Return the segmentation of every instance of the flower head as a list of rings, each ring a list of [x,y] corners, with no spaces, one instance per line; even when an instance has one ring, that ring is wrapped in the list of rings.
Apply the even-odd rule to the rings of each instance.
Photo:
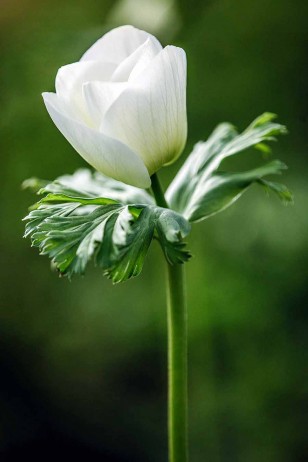
[[[86,161],[100,172],[117,180],[142,188],[148,188],[151,183],[150,176],[163,166],[173,162],[181,153],[186,142],[187,130],[186,105],[186,56],[183,49],[172,46],[162,47],[156,38],[146,32],[130,26],[123,26],[112,30],[99,39],[82,57],[80,61],[60,68],[56,78],[56,93],[43,93],[44,102],[49,113],[56,126],[77,151]]]

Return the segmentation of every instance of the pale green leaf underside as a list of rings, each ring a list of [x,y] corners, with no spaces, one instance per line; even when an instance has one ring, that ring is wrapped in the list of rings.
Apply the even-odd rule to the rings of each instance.
[[[23,182],[23,187],[29,189],[40,194],[51,193],[64,195],[70,197],[91,199],[89,198],[110,198],[114,202],[119,202],[126,205],[134,203],[149,204],[154,205],[153,197],[144,190],[123,183],[108,177],[98,172],[92,172],[87,169],[80,169],[71,175],[64,175],[51,182],[35,178],[31,178]]]
[[[185,245],[182,240],[190,231],[190,225],[182,216],[175,212],[152,205],[153,199],[145,192],[136,188],[132,191],[124,184],[122,190],[117,189],[116,193],[108,192],[112,197],[117,196],[117,192],[122,195],[126,202],[122,202],[106,197],[92,197],[100,192],[96,188],[95,175],[92,186],[89,176],[87,187],[80,190],[73,184],[75,180],[73,174],[71,178],[65,176],[65,183],[60,179],[52,183],[46,184],[39,191],[44,197],[31,208],[30,214],[24,219],[27,221],[25,235],[31,237],[32,245],[40,249],[41,254],[49,256],[61,274],[71,276],[75,274],[83,274],[91,258],[114,283],[124,281],[139,274],[142,269],[147,252],[153,238],[157,237],[167,259],[171,264],[186,262],[190,257],[189,252],[184,249]],[[130,193],[134,199],[139,198],[141,203],[137,205],[127,204]],[[32,180],[29,186],[42,187],[41,182]]]
[[[280,161],[273,161],[250,171],[235,173],[219,172],[218,168],[223,160],[248,148],[254,147],[268,153],[270,149],[266,142],[275,140],[275,136],[286,133],[286,127],[273,122],[275,115],[266,113],[256,119],[243,133],[239,134],[231,124],[227,123],[220,124],[214,131],[207,141],[197,143],[193,151],[184,164],[169,187],[166,194],[167,200],[171,207],[191,222],[202,220],[223,210],[236,201],[251,184],[256,183],[261,185],[277,194],[284,203],[292,202],[292,193],[283,185],[263,179],[266,175],[278,174],[287,167]]]

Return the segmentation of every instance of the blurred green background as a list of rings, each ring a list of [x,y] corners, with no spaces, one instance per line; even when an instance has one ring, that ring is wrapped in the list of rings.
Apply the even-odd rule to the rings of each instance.
[[[308,2],[303,0],[214,0],[210,1],[108,0],[1,0],[0,25],[1,47],[1,213],[0,410],[0,451],[3,461],[17,460],[29,456],[36,461],[80,457],[88,461],[166,462],[166,332],[163,261],[159,248],[153,245],[141,277],[115,287],[92,267],[85,278],[77,278],[70,282],[50,271],[50,263],[24,240],[22,218],[35,198],[20,189],[21,181],[31,176],[52,179],[86,165],[49,120],[40,95],[41,91],[53,91],[56,72],[60,66],[77,60],[90,44],[108,30],[118,25],[130,23],[156,34],[164,45],[170,43],[184,47],[188,57],[188,103],[189,137],[187,148],[178,163],[160,173],[165,187],[196,142],[207,137],[217,123],[230,120],[242,130],[258,115],[266,110],[279,114],[279,121],[288,125],[290,134],[274,145],[274,156],[289,164],[289,169],[283,180],[295,193],[295,207],[283,207],[274,196],[267,197],[260,188],[254,187],[225,212],[194,227],[188,243],[195,256],[187,266],[189,315],[189,381],[191,462],[300,462],[306,460],[305,397],[307,402],[307,382],[303,376],[307,358],[307,285],[308,229],[307,196],[308,191],[307,100],[308,65],[305,61],[308,41]],[[258,151],[244,154],[229,163],[229,167],[243,168],[263,163],[262,155]]]

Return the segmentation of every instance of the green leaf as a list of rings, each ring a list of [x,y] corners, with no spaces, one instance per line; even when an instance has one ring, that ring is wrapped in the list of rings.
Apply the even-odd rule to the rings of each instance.
[[[189,222],[180,215],[173,211],[165,209],[159,209],[160,213],[157,222],[156,227],[162,249],[168,262],[171,264],[178,263],[183,263],[187,261],[191,258],[190,252],[185,249],[185,244],[182,240],[189,234],[191,227]]]
[[[196,189],[186,210],[185,214],[190,221],[195,222],[209,217],[225,209],[236,201],[252,183],[256,182],[258,184],[266,185],[268,190],[273,190],[281,199],[283,197],[284,201],[288,202],[292,197],[286,187],[277,183],[272,183],[262,179],[264,176],[281,173],[281,171],[287,167],[281,162],[277,160],[266,164],[258,168],[249,171],[238,173],[232,173],[222,172],[213,174],[205,183],[200,183]]]
[[[223,210],[230,205],[254,182],[261,184],[274,191],[285,202],[292,202],[292,195],[285,186],[270,182],[260,181],[265,175],[280,173],[282,169],[287,168],[281,162],[271,163],[257,169],[241,173],[219,173],[218,169],[222,161],[229,156],[234,155],[250,147],[254,147],[268,153],[269,148],[266,142],[275,140],[277,135],[286,133],[286,128],[282,125],[272,122],[276,115],[269,113],[265,113],[252,122],[244,132],[239,134],[231,124],[227,123],[220,124],[214,131],[207,141],[197,143],[193,151],[184,164],[169,187],[166,196],[168,202],[173,209],[180,213],[188,220],[192,222],[204,219]]]
[[[142,270],[148,249],[154,236],[158,237],[167,260],[172,264],[187,261],[190,255],[185,249],[185,245],[181,239],[189,233],[190,225],[179,213],[153,205],[139,204],[126,205],[110,198],[98,197],[89,197],[94,188],[88,187],[79,191],[75,185],[73,189],[67,180],[65,184],[58,180],[45,186],[40,191],[44,196],[32,209],[25,219],[27,222],[25,236],[31,236],[32,245],[39,248],[41,254],[49,256],[60,273],[70,277],[74,274],[84,274],[89,261],[93,259],[95,264],[115,283],[124,281],[139,274]]]
[[[75,211],[79,205],[74,203],[67,203],[69,204],[64,204],[60,206],[58,205],[46,206],[40,205],[39,210],[35,210],[39,207],[35,207],[23,220],[28,220],[25,227],[25,232],[24,237],[27,237],[35,232],[37,229],[45,220],[50,219],[55,216],[60,216],[64,217],[69,215]]]
[[[108,205],[104,206],[100,206],[91,212],[83,215],[77,215],[71,214],[63,216],[58,214],[49,216],[42,221],[32,232],[31,237],[33,246],[38,247],[43,255],[48,255],[61,273],[70,276],[75,273],[83,274],[87,263],[91,258],[93,254],[97,243],[102,243],[104,236],[104,226],[106,222],[111,215],[120,211],[123,207],[120,205]],[[30,212],[29,217],[31,225],[31,215],[33,212]],[[42,210],[39,208],[35,212],[38,213]],[[46,209],[43,210],[45,215]]]
[[[137,203],[138,204],[154,204],[153,197],[144,190],[125,184],[103,175],[97,172],[92,172],[88,169],[81,169],[70,175],[65,175],[58,178],[52,182],[35,178],[31,178],[23,182],[23,189],[29,189],[40,194],[44,194],[48,193],[55,194],[73,198],[107,198],[112,199],[112,202],[119,202],[123,204]]]
[[[262,179],[261,179],[257,182],[265,188],[266,192],[270,192],[271,191],[277,194],[281,201],[286,205],[289,203],[293,204],[293,195],[288,189],[286,186],[280,183],[270,181]]]
[[[56,204],[73,202],[77,203],[81,205],[100,205],[115,204],[119,202],[109,198],[101,197],[92,198],[82,197],[72,197],[65,194],[61,194],[49,193],[36,204],[37,208],[41,204],[52,204],[52,203]]]
[[[115,248],[114,256],[109,267],[105,270],[105,274],[112,279],[114,283],[120,282],[139,275],[142,269],[147,252],[152,240],[155,226],[155,220],[153,220],[153,213],[151,208],[145,206],[142,210],[138,218],[135,222],[128,209],[120,215],[114,227],[113,240]]]

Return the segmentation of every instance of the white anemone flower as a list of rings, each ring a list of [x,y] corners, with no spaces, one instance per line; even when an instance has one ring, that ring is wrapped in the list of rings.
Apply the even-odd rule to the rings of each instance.
[[[112,30],[99,39],[82,57],[79,62],[60,67],[56,77],[56,93],[43,93],[45,105],[55,125],[81,156],[92,166],[100,172],[119,181],[141,188],[148,188],[151,183],[150,176],[162,167],[175,161],[183,150],[187,135],[186,96],[186,56],[183,49],[173,46],[162,47],[158,40],[149,33],[127,25]]]

